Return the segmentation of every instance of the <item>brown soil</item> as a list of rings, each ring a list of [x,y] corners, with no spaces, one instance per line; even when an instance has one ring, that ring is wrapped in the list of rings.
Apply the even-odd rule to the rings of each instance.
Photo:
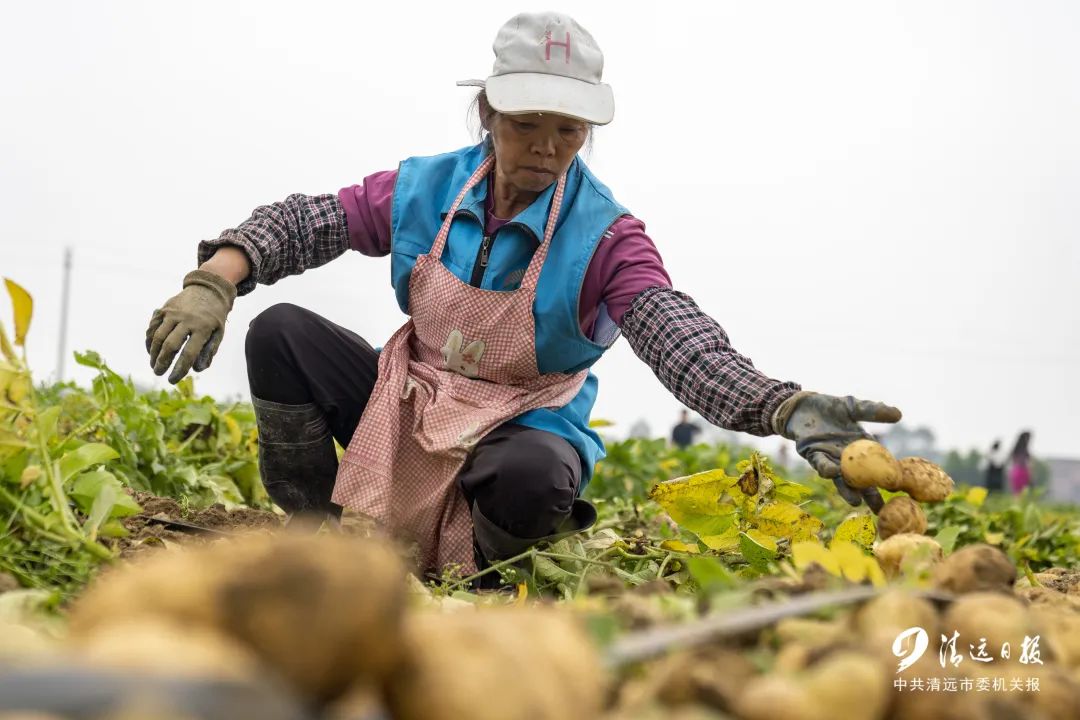
[[[148,548],[160,547],[166,542],[180,543],[203,542],[220,538],[218,533],[201,534],[170,527],[151,521],[150,518],[163,517],[172,520],[177,520],[228,533],[241,533],[255,530],[279,528],[282,524],[281,518],[273,512],[249,508],[241,508],[230,511],[220,504],[185,512],[174,499],[155,496],[150,493],[136,491],[131,494],[143,509],[142,513],[123,519],[123,524],[131,535],[116,542],[122,557],[128,558],[139,554]]]

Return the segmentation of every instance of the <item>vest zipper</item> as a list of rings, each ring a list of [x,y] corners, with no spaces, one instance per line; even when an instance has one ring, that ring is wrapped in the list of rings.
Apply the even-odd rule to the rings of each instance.
[[[470,282],[473,287],[480,287],[490,258],[490,249],[493,242],[493,236],[485,235],[480,246]]]

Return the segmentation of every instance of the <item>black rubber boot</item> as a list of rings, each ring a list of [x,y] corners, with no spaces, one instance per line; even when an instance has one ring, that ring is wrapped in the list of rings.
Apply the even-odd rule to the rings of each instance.
[[[541,543],[552,543],[587,529],[596,523],[597,514],[593,504],[579,498],[574,500],[570,513],[559,526],[554,533],[536,538],[521,538],[512,535],[495,524],[482,513],[475,503],[472,509],[472,517],[474,529],[474,539],[475,559],[478,569],[482,570],[492,564],[516,556]],[[496,589],[502,584],[498,573],[493,572],[479,578],[477,584],[479,589]]]
[[[260,472],[264,486],[270,498],[292,518],[305,515],[321,520],[328,516],[337,519],[341,513],[341,507],[331,502],[338,464],[333,438],[321,409],[313,403],[290,405],[272,402],[252,397],[259,435],[259,458]]]

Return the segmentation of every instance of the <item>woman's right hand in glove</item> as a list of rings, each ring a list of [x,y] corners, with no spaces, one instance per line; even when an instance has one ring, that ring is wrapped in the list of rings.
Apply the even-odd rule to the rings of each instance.
[[[175,385],[193,368],[200,372],[209,366],[222,340],[226,320],[237,294],[236,286],[218,274],[205,270],[195,270],[185,275],[182,291],[165,302],[161,308],[155,310],[146,333],[146,346],[154,373],[161,376],[173,365],[168,381]]]

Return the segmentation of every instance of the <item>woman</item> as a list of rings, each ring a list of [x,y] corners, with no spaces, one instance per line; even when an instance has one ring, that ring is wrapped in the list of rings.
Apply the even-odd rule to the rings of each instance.
[[[1031,459],[1029,448],[1031,437],[1031,431],[1024,431],[1019,434],[1010,456],[1009,480],[1011,492],[1018,495],[1031,484]]]
[[[577,156],[594,127],[613,120],[612,88],[601,82],[603,55],[590,34],[568,16],[550,12],[517,15],[496,36],[494,71],[486,80],[460,83],[482,86],[477,104],[486,138],[481,144],[433,157],[415,157],[334,195],[300,196],[257,209],[248,221],[199,246],[200,268],[184,277],[184,289],[153,315],[146,341],[155,372],[162,375],[176,360],[169,381],[208,367],[221,338],[235,296],[327,262],[349,250],[391,257],[391,279],[399,306],[411,317],[378,352],[357,334],[293,305],[277,305],[260,314],[249,326],[246,347],[250,387],[259,427],[261,476],[270,495],[287,513],[336,513],[342,505],[367,513],[419,544],[421,570],[459,564],[466,570],[518,554],[533,544],[591,526],[596,512],[579,497],[604,451],[601,439],[587,427],[598,384],[589,369],[621,333],[677,399],[719,426],[762,436],[778,433],[796,442],[798,451],[853,504],[882,505],[877,491],[858,493],[839,479],[839,452],[849,441],[866,436],[858,421],[896,422],[900,411],[880,403],[802,392],[797,384],[769,379],[730,346],[724,330],[672,284],[643,223],[622,206]],[[333,439],[348,447],[339,467]]]

